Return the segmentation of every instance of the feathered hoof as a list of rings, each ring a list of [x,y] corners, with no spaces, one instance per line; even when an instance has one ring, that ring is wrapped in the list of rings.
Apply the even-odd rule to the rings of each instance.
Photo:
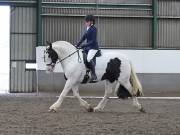
[[[145,109],[142,107],[139,111],[143,113],[146,113]]]
[[[87,110],[89,112],[94,112],[94,108],[90,106],[89,107]]]
[[[104,110],[94,108],[94,112],[102,112]]]
[[[54,109],[49,109],[48,112],[55,113],[58,111]]]

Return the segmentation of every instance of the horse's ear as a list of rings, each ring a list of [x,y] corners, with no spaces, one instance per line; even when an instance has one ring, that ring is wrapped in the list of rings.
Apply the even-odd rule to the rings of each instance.
[[[52,43],[48,41],[46,41],[47,45],[51,48],[52,48]]]

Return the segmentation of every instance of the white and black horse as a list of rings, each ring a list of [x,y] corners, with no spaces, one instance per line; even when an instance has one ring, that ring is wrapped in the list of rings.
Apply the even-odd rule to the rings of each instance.
[[[63,89],[57,101],[49,108],[50,110],[55,112],[61,105],[63,101],[63,100],[71,89],[72,89],[75,98],[76,97],[79,101],[81,106],[82,106],[89,111],[102,111],[105,106],[107,102],[109,97],[113,91],[116,93],[119,98],[123,98],[124,99],[130,97],[133,101],[133,105],[138,108],[139,111],[144,112],[145,112],[144,108],[142,106],[138,101],[137,96],[143,96],[142,87],[139,81],[131,63],[126,57],[122,55],[121,57],[109,57],[109,54],[104,52],[102,56],[96,59],[97,61],[96,69],[98,69],[97,76],[99,81],[104,81],[105,83],[105,92],[104,96],[97,106],[93,108],[84,100],[83,100],[79,94],[79,86],[82,82],[87,74],[86,69],[84,62],[82,62],[78,59],[83,59],[82,56],[83,58],[82,50],[80,50],[75,47],[71,44],[65,41],[58,41],[53,43],[47,42],[49,44],[44,52],[44,56],[47,69],[45,70],[53,72],[55,66],[58,61],[61,62],[62,67],[67,80]],[[115,89],[113,89],[114,84],[115,85]],[[104,64],[102,64],[102,60]]]

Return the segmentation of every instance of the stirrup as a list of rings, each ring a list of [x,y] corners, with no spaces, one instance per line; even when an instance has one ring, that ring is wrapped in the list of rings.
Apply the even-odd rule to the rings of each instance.
[[[92,79],[92,77],[89,82],[90,83],[94,83],[98,82],[98,81],[97,77],[96,79]]]
[[[99,81],[97,80],[92,80],[88,83],[97,83]]]

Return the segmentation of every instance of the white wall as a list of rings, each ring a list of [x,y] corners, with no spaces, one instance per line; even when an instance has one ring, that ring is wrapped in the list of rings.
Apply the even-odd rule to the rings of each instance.
[[[134,66],[137,73],[180,73],[180,51],[178,50],[128,50],[106,49],[102,49],[102,52],[107,52],[105,51],[111,52],[110,55],[113,56],[118,57],[119,54],[123,54],[127,56],[132,62]],[[45,64],[43,58],[43,54],[45,47],[37,47],[36,50],[36,56],[37,66],[38,70],[45,70]],[[62,70],[60,64],[58,64],[56,71],[57,72],[62,72]]]

